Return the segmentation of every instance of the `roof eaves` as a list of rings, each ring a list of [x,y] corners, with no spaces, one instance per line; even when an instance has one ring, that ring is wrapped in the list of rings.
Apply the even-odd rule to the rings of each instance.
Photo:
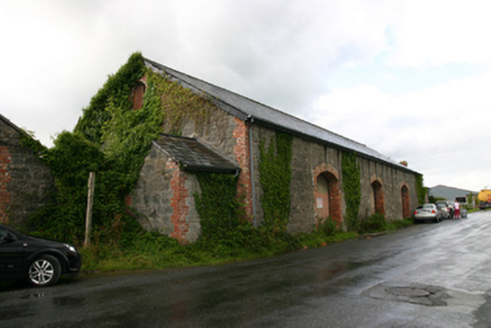
[[[232,174],[236,174],[240,173],[241,169],[239,168],[235,168],[217,167],[203,166],[188,164],[183,164],[183,169],[187,171],[195,171],[204,172],[219,173]]]
[[[172,153],[168,151],[163,147],[155,140],[151,143],[158,149],[163,152],[168,156],[175,160],[182,168],[183,170],[190,171],[212,172],[217,173],[236,174],[241,171],[240,167],[236,166],[223,167],[217,166],[203,165],[199,165],[187,162],[179,159],[175,157]],[[198,142],[195,138],[185,137],[179,136],[178,139],[183,139],[190,140]],[[204,144],[201,143],[201,145],[207,148]],[[172,136],[174,138],[177,136]],[[166,136],[165,134],[161,135]],[[168,136],[172,135],[167,135]]]
[[[326,140],[309,135],[295,130],[289,129],[283,126],[253,117],[252,122],[258,125],[278,131],[287,133],[300,138],[313,141],[336,149],[350,153],[353,153],[360,157],[364,158],[386,165],[405,171],[416,174],[420,174],[419,173],[404,166],[399,164],[388,161],[360,152],[348,147],[345,147],[336,143],[330,142]]]

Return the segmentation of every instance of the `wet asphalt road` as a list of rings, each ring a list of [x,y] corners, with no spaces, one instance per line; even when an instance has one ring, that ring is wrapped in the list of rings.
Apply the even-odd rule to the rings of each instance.
[[[468,219],[443,221],[437,224],[418,224],[393,234],[344,242],[313,250],[301,251],[270,259],[212,267],[188,268],[147,272],[89,275],[64,279],[57,285],[48,289],[29,288],[12,284],[0,284],[0,327],[91,327],[95,326],[118,327],[392,327],[491,327],[491,211],[470,214]]]

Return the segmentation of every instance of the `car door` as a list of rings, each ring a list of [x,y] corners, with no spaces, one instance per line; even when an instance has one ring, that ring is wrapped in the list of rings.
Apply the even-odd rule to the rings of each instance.
[[[24,254],[24,250],[23,241],[18,239],[17,237],[7,230],[0,228],[0,275],[6,277],[13,277],[18,276],[21,272],[21,267],[23,259]]]

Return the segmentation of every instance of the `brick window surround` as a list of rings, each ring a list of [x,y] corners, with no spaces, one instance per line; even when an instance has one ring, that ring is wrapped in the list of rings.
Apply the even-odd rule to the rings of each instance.
[[[342,206],[340,184],[337,171],[333,167],[322,164],[314,170],[314,193],[316,220],[326,219],[329,215],[331,219],[341,225],[343,219],[342,216]]]

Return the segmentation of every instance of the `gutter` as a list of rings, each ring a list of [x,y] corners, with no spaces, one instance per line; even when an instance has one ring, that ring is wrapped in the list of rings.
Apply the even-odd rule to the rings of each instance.
[[[287,128],[265,120],[256,119],[256,124],[260,125],[267,128],[289,134],[305,140],[309,140],[332,148],[355,154],[359,157],[363,158],[391,167],[407,172],[414,174],[420,174],[420,173],[399,164],[395,163],[371,156],[362,152],[358,152],[350,148],[345,147],[338,144],[327,141],[298,131]]]

